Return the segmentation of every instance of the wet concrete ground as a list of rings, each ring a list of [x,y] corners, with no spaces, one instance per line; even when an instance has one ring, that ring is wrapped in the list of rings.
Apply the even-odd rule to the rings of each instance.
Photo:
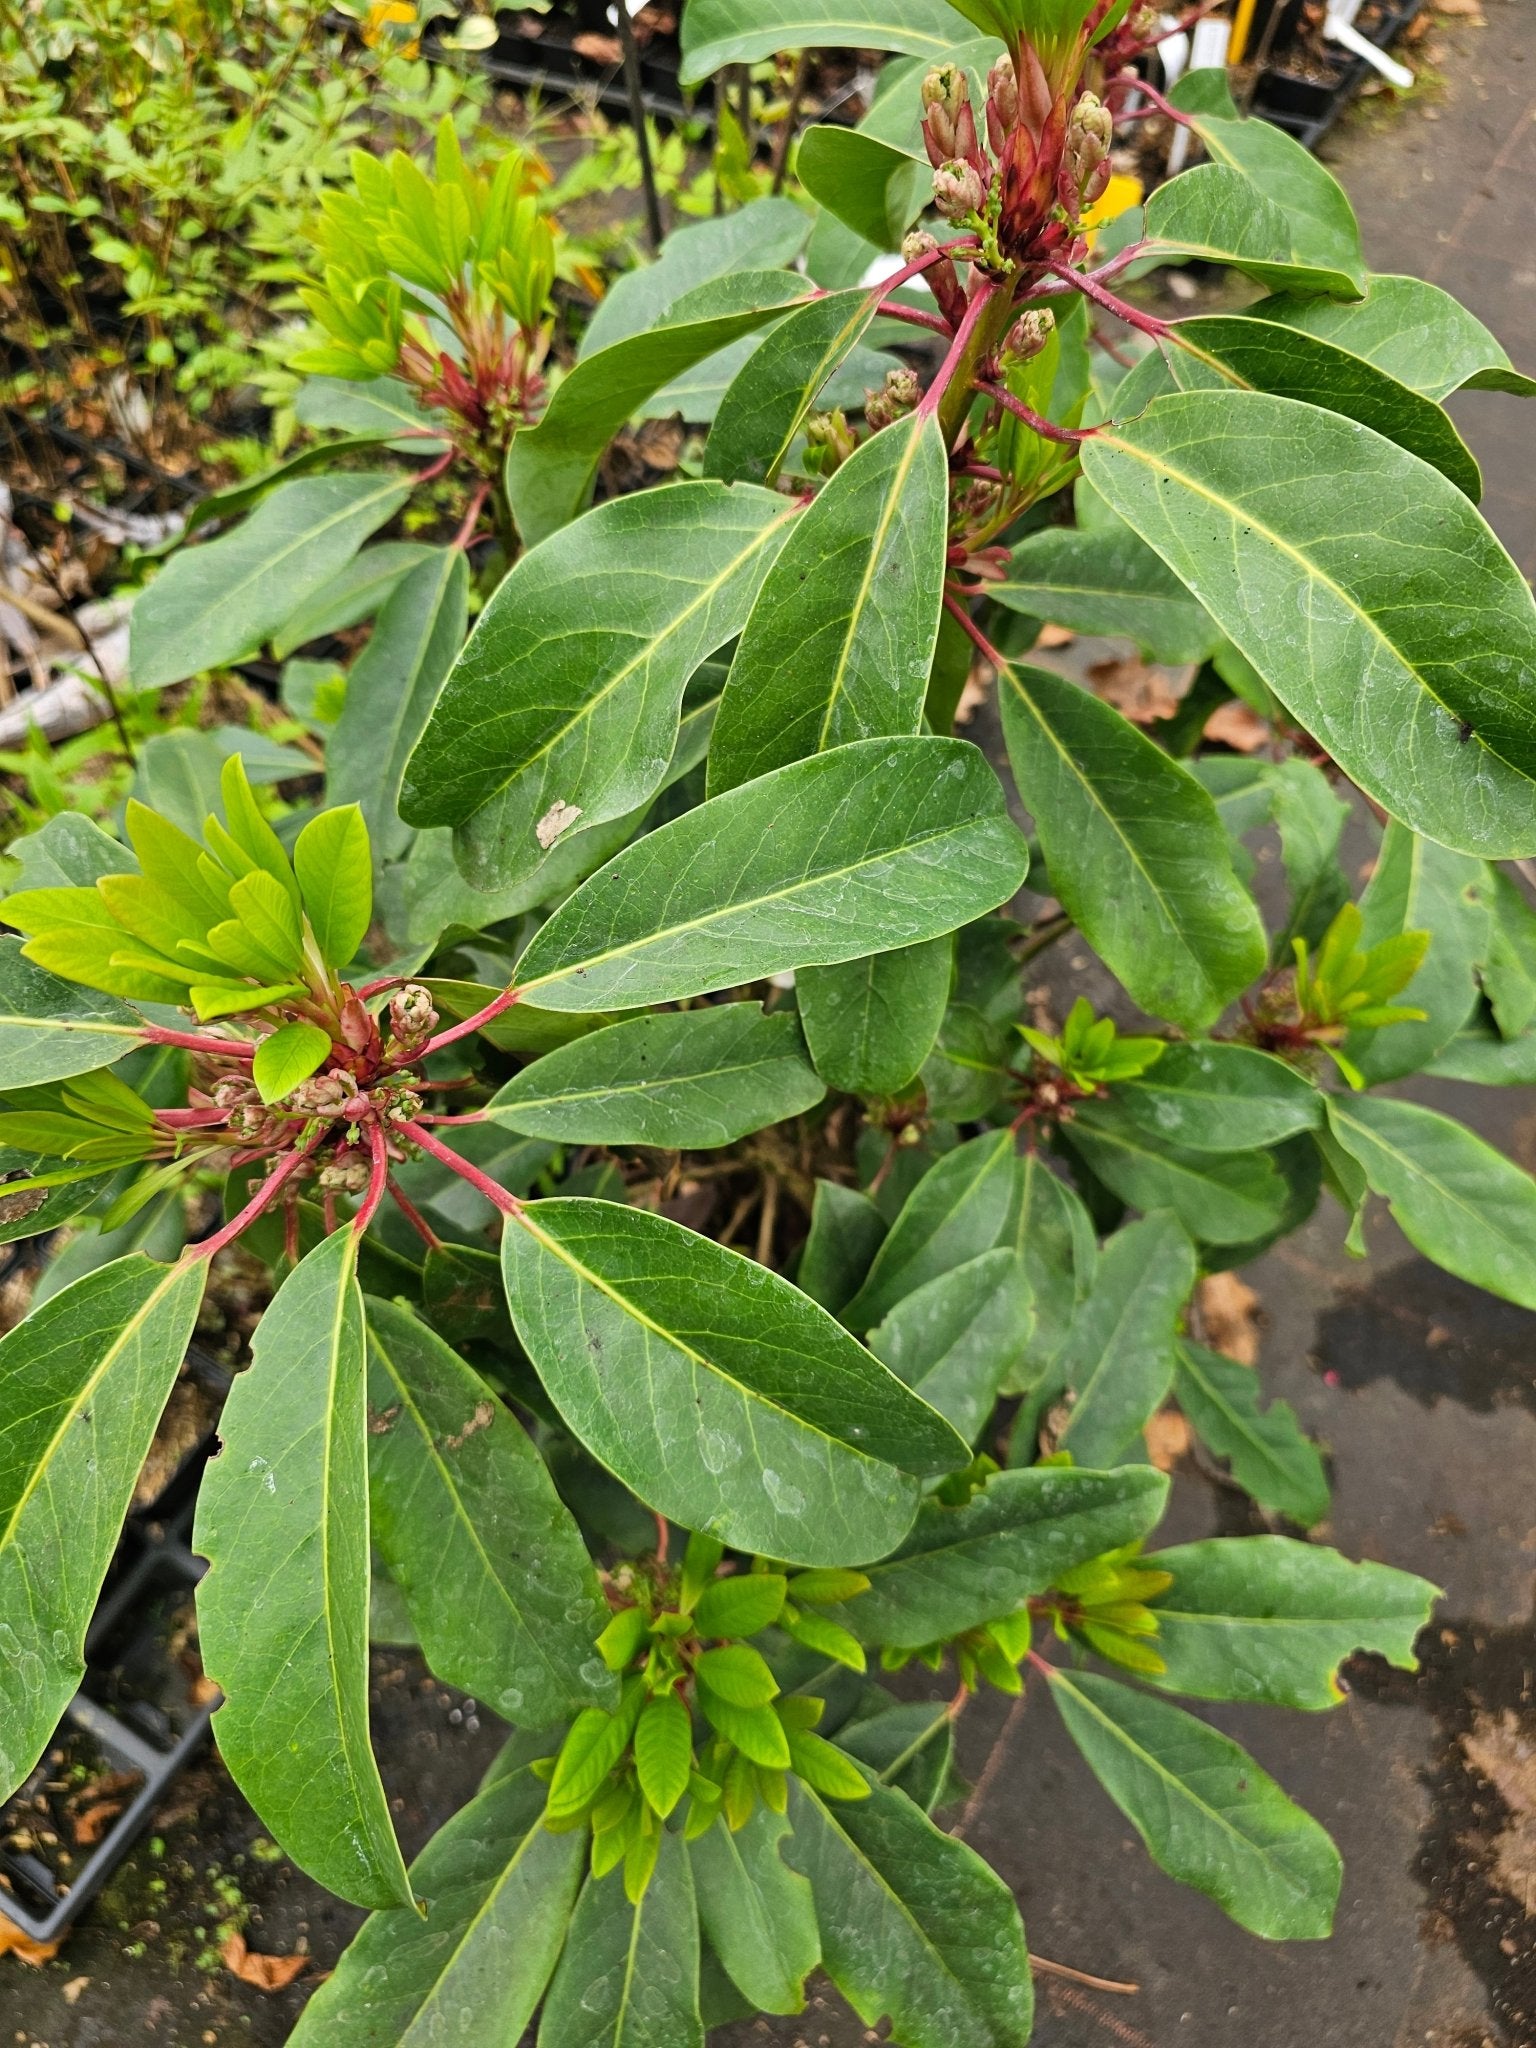
[[[1372,1216],[1368,1265],[1344,1255],[1342,1218],[1326,1203],[1308,1227],[1245,1273],[1261,1298],[1265,1392],[1287,1399],[1331,1452],[1336,1504],[1329,1537],[1344,1550],[1421,1571],[1446,1589],[1419,1678],[1360,1667],[1348,1701],[1329,1716],[1204,1708],[1334,1832],[1347,1862],[1337,1933],[1328,1945],[1265,1946],[1159,1873],[1073,1753],[1045,1700],[978,1699],[961,1722],[961,1763],[977,1789],[957,1823],[1017,1891],[1036,1955],[1137,1989],[1116,1994],[1041,1974],[1040,2048],[1531,2048],[1536,2042],[1536,1637],[1536,1317],[1477,1294],[1416,1257],[1383,1215]],[[213,1763],[183,1779],[156,1824],[160,1855],[145,1847],[44,1970],[0,1959],[0,2048],[107,2048],[285,2042],[311,1982],[268,1996],[207,1965],[219,1922],[246,1907],[250,1947],[278,1954],[308,1947],[316,1971],[329,1967],[359,1918],[271,1855],[258,1824]],[[1330,153],[1360,212],[1372,267],[1428,274],[1465,299],[1500,335],[1521,367],[1536,368],[1536,14],[1530,0],[1487,0],[1487,25],[1437,28],[1450,88],[1439,107],[1341,133]],[[499,1738],[406,1654],[378,1654],[374,1730],[408,1854],[467,1797]],[[1536,406],[1481,392],[1454,407],[1489,481],[1485,509],[1527,574],[1536,572]],[[1536,1103],[1530,1093],[1440,1085],[1421,1092],[1536,1169]],[[852,2048],[874,2038],[831,1993],[797,2020],[745,2023],[715,2036],[723,2048]],[[1180,1470],[1167,1540],[1256,1528],[1246,1500],[1195,1470]]]

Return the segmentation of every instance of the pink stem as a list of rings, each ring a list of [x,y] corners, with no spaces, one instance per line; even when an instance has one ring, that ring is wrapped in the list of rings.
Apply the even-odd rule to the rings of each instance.
[[[406,1122],[398,1127],[400,1134],[448,1167],[472,1186],[505,1215],[516,1217],[522,1213],[522,1204],[471,1163],[436,1139],[431,1132],[417,1122]]]
[[[1131,326],[1159,340],[1167,338],[1171,332],[1169,324],[1143,313],[1102,288],[1090,274],[1077,271],[1051,259],[1045,266],[1102,308]]]
[[[912,324],[948,336],[953,332],[950,325],[941,315],[920,309],[899,305],[885,304],[880,307],[880,316]]]
[[[1075,445],[1098,434],[1098,428],[1072,429],[1059,427],[1049,422],[1011,394],[1005,388],[985,379],[978,379],[976,387],[1026,423],[1035,432],[1048,440],[1068,445]]]
[[[203,1128],[227,1122],[228,1111],[215,1107],[204,1109],[159,1110],[155,1112],[156,1121],[166,1129],[176,1131]]]
[[[944,596],[945,607],[963,628],[986,659],[999,669],[1007,666],[1006,658],[992,645],[964,607],[957,602],[946,589]]]
[[[360,1000],[366,1000],[393,988],[405,985],[407,977],[397,975],[384,977],[366,984],[355,992]]]
[[[156,1026],[147,1026],[144,1035],[147,1043],[172,1046],[239,1059],[254,1059],[256,1044],[245,1040],[220,1038],[212,1035],[182,1032]]]
[[[473,495],[463,521],[451,545],[457,550],[467,549],[473,539],[475,527],[489,492],[490,485],[482,480]]]
[[[388,1191],[408,1223],[431,1249],[439,1248],[442,1241],[392,1177],[388,1180]]]
[[[887,278],[882,280],[876,288],[882,299],[931,266],[942,259],[979,252],[980,245],[972,238],[963,237],[949,244],[943,244],[915,259]]]
[[[958,473],[964,476],[980,480],[1001,484],[1010,481],[999,468],[979,463],[967,462],[960,467]]]
[[[240,1212],[212,1236],[190,1247],[184,1256],[185,1262],[197,1258],[209,1260],[241,1234],[268,1206],[320,1142],[325,1133],[318,1133],[308,1144],[288,1154]]]
[[[495,1000],[468,1018],[433,1037],[414,1057],[419,1061],[464,1037],[472,1034],[514,1005],[518,1000],[521,992],[513,987],[501,993]]]
[[[1174,107],[1160,92],[1144,79],[1138,76],[1133,80],[1121,78],[1113,82],[1118,86],[1123,85],[1142,94],[1151,102],[1152,110],[1167,117],[1179,125],[1192,128],[1195,124],[1189,117]],[[1117,114],[1116,121],[1136,117],[1132,115]]]
[[[445,473],[455,459],[457,450],[451,447],[426,468],[416,473],[413,485],[419,486],[430,482]]]
[[[917,408],[918,417],[923,420],[936,416],[945,393],[964,359],[975,329],[996,288],[988,282],[979,284],[973,293],[945,360]]]
[[[389,1155],[384,1133],[378,1122],[372,1122],[367,1126],[366,1133],[371,1155],[370,1179],[363,1201],[353,1219],[352,1228],[355,1236],[361,1237],[377,1211],[385,1193],[389,1174]]]
[[[418,1121],[429,1126],[473,1125],[483,1123],[486,1119],[483,1111],[461,1114],[423,1114]]]

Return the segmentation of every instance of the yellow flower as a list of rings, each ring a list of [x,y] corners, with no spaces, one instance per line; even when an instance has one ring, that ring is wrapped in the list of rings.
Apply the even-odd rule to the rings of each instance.
[[[417,9],[411,0],[370,0],[362,31],[363,39],[368,47],[373,48],[385,41],[392,26],[413,24],[417,18]],[[419,46],[414,39],[404,53],[413,56]]]

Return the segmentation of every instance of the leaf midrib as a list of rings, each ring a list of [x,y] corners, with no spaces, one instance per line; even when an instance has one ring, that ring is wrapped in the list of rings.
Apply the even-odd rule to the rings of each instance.
[[[644,1103],[658,1091],[686,1087],[788,1064],[809,1072],[793,1051],[783,1051],[682,1074],[658,1075],[641,1080],[607,1083],[539,1096],[513,1098],[487,1106],[486,1114],[492,1122],[508,1120],[495,1114],[496,1109],[524,1112],[547,1108],[558,1108],[599,1098],[605,1101],[621,1101],[627,1096],[638,1096]]]
[[[289,558],[312,549],[334,528],[363,513],[382,499],[396,493],[408,493],[409,486],[399,476],[391,476],[370,493],[350,498],[346,504],[272,553],[263,555],[258,563],[241,579],[221,592],[218,602],[222,610],[235,602],[261,578],[281,569]]]
[[[1527,1241],[1507,1234],[1502,1228],[1490,1224],[1488,1212],[1473,1207],[1445,1181],[1428,1172],[1421,1164],[1385,1138],[1368,1122],[1349,1118],[1347,1110],[1330,1100],[1330,1116],[1350,1123],[1353,1129],[1364,1133],[1367,1138],[1407,1171],[1409,1176],[1440,1195],[1447,1203],[1469,1219],[1480,1231],[1495,1228],[1502,1242],[1522,1254],[1529,1255],[1530,1247]],[[1365,1172],[1364,1163],[1357,1160]],[[1389,1195],[1390,1204],[1395,1198]]]

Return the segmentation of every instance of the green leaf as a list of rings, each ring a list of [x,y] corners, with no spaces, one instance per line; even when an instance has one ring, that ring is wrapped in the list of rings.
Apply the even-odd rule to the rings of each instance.
[[[129,665],[136,688],[155,688],[222,666],[258,650],[306,599],[321,589],[351,560],[368,536],[395,514],[410,496],[411,482],[395,473],[347,472],[282,484],[236,529],[198,547],[177,551],[133,606]]]
[[[929,161],[856,129],[817,122],[802,133],[796,159],[796,174],[811,198],[871,244],[886,251],[899,251],[906,230],[932,199],[933,177]]]
[[[1358,296],[1363,285],[1347,272],[1307,260],[1299,249],[1293,218],[1234,167],[1212,161],[1167,181],[1151,195],[1144,209],[1145,239],[1156,250],[1230,266],[1274,291],[1297,289],[1349,297]]]
[[[515,438],[507,460],[506,486],[524,544],[534,547],[574,517],[586,499],[599,458],[612,437],[651,394],[670,379],[732,341],[759,328],[805,295],[804,281],[782,271],[736,272],[687,294],[668,309],[666,324],[628,337],[585,356],[560,383],[536,427],[522,429]]]
[[[1482,477],[1476,461],[1441,406],[1342,346],[1301,330],[1247,316],[1214,314],[1178,323],[1177,336],[1231,373],[1230,379],[1244,387],[1314,404],[1362,423],[1428,462],[1476,504],[1482,493]],[[1174,348],[1168,356],[1174,379],[1184,389],[1189,356]]]
[[[1078,1309],[1090,1290],[1099,1252],[1093,1225],[1080,1197],[1047,1164],[1039,1151],[1025,1153],[1021,1166],[1023,1191],[1014,1243],[1022,1257],[1033,1304],[1033,1325],[1027,1340],[1022,1372],[1010,1391],[1042,1379],[1057,1356]]]
[[[1013,1613],[1027,1598],[1045,1592],[1066,1572],[1092,1558],[1148,1535],[1161,1518],[1168,1491],[1167,1477],[1147,1466],[1126,1466],[1106,1473],[1066,1467],[1033,1467],[999,1472],[962,1508],[926,1502],[909,1537],[890,1557],[864,1568],[871,1585],[852,1602],[828,1611],[866,1642],[917,1648]]]
[[[1501,1038],[1518,1039],[1536,1016],[1536,915],[1519,887],[1504,870],[1487,870],[1484,891],[1491,919],[1484,959],[1479,964],[1480,978]]]
[[[578,357],[585,358],[639,333],[667,323],[672,308],[707,283],[740,271],[759,272],[795,266],[811,227],[805,209],[788,198],[771,197],[669,232],[655,262],[637,264],[614,280],[587,323],[578,343]]]
[[[582,1889],[539,2026],[538,2048],[703,2048],[704,2034],[699,2012],[699,1934],[692,1873],[682,1837],[663,1830],[655,1869],[641,1902],[633,1906],[625,1897],[621,1871],[588,1880]]]
[[[372,921],[372,869],[369,834],[362,810],[355,803],[318,813],[300,832],[293,847],[293,865],[309,921],[326,964],[344,970],[357,954]]]
[[[1080,633],[1131,637],[1148,658],[1175,665],[1206,660],[1222,639],[1220,630],[1161,560],[1138,536],[1118,524],[1107,532],[1051,527],[1029,534],[1013,548],[1005,581],[987,584],[987,596],[1016,612],[1046,620]]]
[[[860,1191],[818,1178],[815,1187],[810,1228],[796,1277],[798,1286],[821,1306],[836,1316],[859,1289],[888,1226],[875,1204]]]
[[[1266,1148],[1297,1132],[1319,1127],[1325,1110],[1321,1093],[1307,1077],[1275,1056],[1236,1044],[1202,1041],[1169,1044],[1146,1076],[1114,1085],[1111,1097],[1118,1110],[1150,1138],[1203,1151],[1232,1152]]]
[[[1054,892],[1088,940],[1142,1008],[1193,1031],[1203,1028],[1262,970],[1266,946],[1257,908],[1233,872],[1228,843],[1210,798],[1190,773],[1108,705],[1074,683],[1041,669],[1008,663],[999,674],[1003,728],[1015,780],[1039,832]]]
[[[1317,1447],[1303,1434],[1290,1404],[1278,1401],[1260,1410],[1261,1384],[1256,1370],[1184,1339],[1175,1351],[1175,1393],[1187,1420],[1210,1451],[1229,1462],[1236,1482],[1263,1506],[1307,1528],[1326,1518],[1331,1503],[1328,1482]]]
[[[1456,1034],[1427,1070],[1435,1076],[1487,1086],[1536,1085],[1536,1033],[1528,1032],[1512,1042],[1503,1040],[1498,1033],[1473,1027]]]
[[[9,1798],[36,1765],[85,1673],[84,1639],[142,1463],[185,1353],[201,1299],[206,1269],[200,1263],[167,1269],[136,1253],[99,1268],[45,1301],[0,1340],[0,1603],[5,1655],[0,1660],[0,1790]]]
[[[401,1306],[368,1300],[369,1463],[374,1541],[405,1598],[432,1670],[520,1726],[544,1727],[582,1706],[614,1704],[617,1689],[593,1656],[593,1644],[606,1613],[582,1539],[526,1432],[513,1414],[449,1345]]]
[[[708,1692],[730,1704],[750,1709],[766,1706],[778,1695],[778,1684],[762,1655],[748,1644],[734,1643],[704,1653],[696,1659],[695,1670],[701,1685]]]
[[[821,297],[784,318],[753,350],[727,390],[717,410],[705,450],[704,469],[707,476],[764,485],[774,483],[819,393],[861,340],[878,309],[878,293],[854,289]]]
[[[952,1430],[795,1288],[755,1263],[648,1212],[577,1198],[542,1202],[522,1211],[504,1234],[502,1252],[515,1326],[552,1399],[580,1441],[654,1510],[739,1548],[806,1564],[854,1562],[889,1548],[909,1527],[917,1492],[909,1473],[951,1469],[965,1461],[965,1446]]]
[[[931,941],[831,966],[802,968],[795,977],[799,1015],[816,1069],[828,1085],[855,1095],[893,1097],[914,1078],[933,1046],[946,1010],[952,976],[953,942],[947,934]]]
[[[941,1703],[913,1702],[886,1705],[866,1718],[845,1723],[838,1731],[836,1744],[879,1775],[881,1782],[896,1787],[929,1813],[954,1796],[957,1783],[952,1775],[954,1755],[954,1721]]]
[[[687,1708],[674,1692],[650,1699],[642,1709],[634,1733],[634,1753],[637,1777],[642,1794],[655,1812],[663,1818],[670,1814],[685,1792],[693,1766],[692,1721]]]
[[[1367,277],[1365,299],[1355,303],[1289,294],[1264,299],[1249,309],[1253,316],[1284,324],[1337,344],[1436,402],[1461,389],[1495,389],[1528,396],[1536,391],[1536,382],[1514,370],[1503,347],[1478,319],[1442,288],[1414,277],[1374,274]]]
[[[402,813],[414,826],[455,826],[457,856],[469,881],[485,889],[538,870],[570,814],[589,827],[633,810],[660,785],[676,740],[683,687],[711,653],[741,631],[760,585],[797,515],[793,504],[760,488],[694,480],[646,497],[614,498],[526,553],[494,592],[439,696],[405,772]]]
[[[863,1285],[841,1312],[841,1320],[856,1332],[866,1330],[885,1316],[907,1294],[958,1265],[996,1247],[1012,1235],[1020,1197],[1020,1168],[1011,1131],[985,1132],[950,1152],[919,1181],[878,1250]]]
[[[1360,943],[1364,949],[1411,931],[1430,931],[1430,946],[1416,974],[1394,1001],[1427,1012],[1423,1022],[1403,1021],[1367,1034],[1354,1034],[1348,1044],[1348,1057],[1370,1084],[1392,1079],[1423,1069],[1470,1019],[1477,1000],[1479,971],[1488,959],[1491,935],[1488,903],[1493,891],[1485,864],[1420,837],[1394,820],[1389,821],[1375,868],[1360,901],[1362,924]]]
[[[1295,757],[1277,764],[1266,764],[1275,825],[1280,834],[1282,862],[1290,892],[1289,914],[1274,943],[1274,958],[1291,965],[1293,939],[1299,936],[1316,945],[1352,892],[1337,858],[1342,831],[1349,814],[1349,804],[1335,794],[1324,774],[1314,765]]]
[[[1395,1222],[1418,1251],[1457,1276],[1524,1307],[1536,1308],[1536,1185],[1530,1176],[1463,1126],[1418,1104],[1373,1096],[1328,1099],[1330,1129],[1340,1145],[1359,1162],[1373,1191],[1388,1199]]]
[[[414,453],[433,453],[446,444],[414,438],[415,430],[441,424],[404,382],[390,377],[358,381],[321,376],[305,377],[294,396],[294,416],[304,425],[352,433],[370,433],[381,428],[397,436],[413,435],[411,446]]]
[[[1173,1375],[1175,1334],[1180,1316],[1197,1276],[1194,1250],[1177,1220],[1160,1213],[1122,1227],[1103,1247],[1088,1297],[1077,1314],[1056,1362],[1056,1371],[1077,1396],[1059,1442],[1084,1466],[1109,1466],[1127,1451],[1166,1393]]]
[[[1342,1874],[1338,1852],[1320,1825],[1292,1802],[1237,1744],[1179,1709],[1099,1676],[1055,1670],[1050,1678],[1051,1693],[1070,1734],[1103,1787],[1134,1826],[1161,1869],[1213,1898],[1239,1925],[1269,1940],[1322,1939],[1330,1932]]]
[[[686,18],[682,80],[696,85],[729,63],[750,62],[787,48],[814,47],[884,49],[943,63],[961,35],[952,10],[940,0],[794,0],[765,25],[754,0],[691,0],[692,11]]]
[[[216,1717],[219,1751],[245,1795],[291,1857],[332,1891],[363,1905],[408,1906],[413,1899],[368,1738],[369,1530],[363,1307],[355,1275],[358,1237],[346,1227],[323,1240],[286,1278],[258,1326],[250,1369],[236,1379],[220,1420],[223,1454],[209,1465],[199,1497],[195,1544],[212,1565],[197,1594],[201,1641],[207,1671],[227,1696]]]
[[[1201,1698],[1319,1710],[1334,1707],[1345,1695],[1336,1678],[1339,1664],[1355,1651],[1374,1653],[1407,1672],[1418,1669],[1413,1643],[1428,1621],[1439,1590],[1420,1577],[1374,1562],[1351,1563],[1334,1550],[1275,1536],[1198,1541],[1147,1556],[1147,1568],[1172,1574],[1174,1585],[1151,1602],[1159,1624],[1156,1648],[1168,1668],[1150,1679],[1160,1689]]]
[[[1034,1319],[1028,1279],[1021,1254],[1002,1246],[941,1274],[902,1298],[867,1338],[872,1351],[904,1382],[948,1419],[967,1440],[974,1443],[992,1412],[1000,1388],[1022,1365]]]
[[[1260,393],[1189,393],[1160,399],[1135,422],[1105,431],[1082,451],[1088,478],[1193,591],[1285,706],[1360,786],[1414,830],[1467,853],[1513,856],[1535,848],[1536,720],[1511,692],[1510,676],[1536,668],[1536,606],[1517,569],[1460,491],[1402,450],[1349,420]],[[1447,552],[1457,557],[1454,601],[1447,595],[1443,572]]]
[[[90,887],[106,874],[132,874],[136,866],[132,854],[90,819],[74,812],[63,812],[49,818],[38,830],[12,839],[6,849],[6,894],[18,889]]]
[[[808,1880],[785,1864],[780,1850],[790,1832],[788,1820],[759,1805],[745,1825],[734,1833],[719,1824],[688,1845],[702,1929],[732,1980],[758,2011],[790,2015],[805,2009],[805,1977],[820,1962],[821,1948],[813,1899]]]
[[[279,1101],[315,1072],[331,1053],[330,1033],[313,1023],[298,1021],[283,1025],[260,1042],[252,1066],[252,1076],[262,1101],[269,1104]]]
[[[708,788],[713,796],[796,760],[851,742],[918,732],[942,604],[949,480],[944,444],[936,420],[915,414],[873,435],[839,468],[798,521],[770,571],[743,629],[712,736]]]
[[[461,549],[433,550],[398,581],[383,604],[366,646],[350,669],[344,705],[327,745],[327,801],[333,805],[358,804],[376,860],[399,857],[412,837],[398,814],[406,767],[443,684],[465,641],[469,584],[468,559]]]
[[[713,1579],[704,1590],[695,1609],[696,1631],[703,1637],[749,1637],[772,1625],[782,1609],[786,1583],[782,1574],[756,1572]]]
[[[585,1036],[531,1064],[492,1099],[485,1112],[492,1121],[524,1133],[578,1143],[705,1149],[722,1146],[815,1106],[826,1090],[808,1065],[798,1023],[792,1013],[765,1014],[757,1004],[733,1002],[686,1012],[638,1016]]]
[[[1009,898],[1022,881],[1028,856],[993,772],[975,747],[954,740],[913,738],[866,741],[813,756],[711,800],[627,847],[571,896],[543,926],[519,962],[517,982],[543,1008],[581,1010],[672,1001],[806,965],[822,965],[939,936]]]
[[[322,589],[300,606],[270,638],[275,659],[284,660],[309,642],[327,638],[380,613],[407,574],[423,562],[449,552],[419,542],[381,542],[364,549]],[[328,766],[332,780],[343,764],[333,760]],[[292,703],[285,678],[284,704]]]
[[[28,1086],[69,1077],[115,1062],[142,1040],[145,1020],[117,999],[61,979],[24,956],[20,940],[0,935],[0,1066],[7,1088]]]
[[[1287,1190],[1269,1155],[1252,1151],[1218,1153],[1181,1147],[1155,1136],[1111,1099],[1078,1104],[1068,1134],[1070,1144],[1099,1179],[1125,1202],[1145,1212],[1170,1209],[1192,1236],[1209,1245],[1242,1244],[1264,1237],[1284,1213]]]
[[[1013,1897],[996,1873],[966,1844],[941,1832],[905,1794],[881,1784],[867,1769],[868,1800],[831,1803],[796,1779],[791,1786],[789,1859],[810,1881],[820,1928],[824,1968],[867,2026],[890,2016],[892,2038],[911,2048],[1025,2048],[1032,2028],[1033,1997],[1024,1932]]]
[[[292,2048],[433,2048],[453,2038],[468,2010],[487,2040],[516,2041],[528,2025],[557,1963],[581,1880],[587,1842],[583,1832],[552,1834],[539,1823],[544,1789],[525,1768],[493,1782],[436,1833],[410,1869],[410,1891],[426,1903],[426,1916],[392,1911],[369,1918],[342,1954],[339,1964],[312,1995],[290,2039]]]
[[[989,1116],[1012,1085],[1012,1065],[1018,1042],[1008,1024],[992,1020],[970,1004],[954,1000],[946,1007],[936,1040],[919,1072],[929,1116],[967,1123]]]

